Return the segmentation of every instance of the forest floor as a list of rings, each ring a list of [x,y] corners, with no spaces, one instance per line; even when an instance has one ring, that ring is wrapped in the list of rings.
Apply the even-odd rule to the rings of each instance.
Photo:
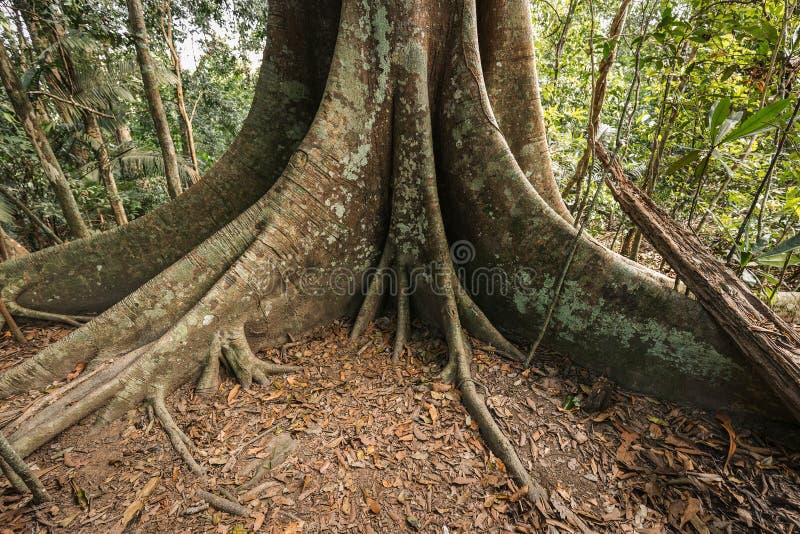
[[[418,324],[402,363],[391,364],[392,324],[383,318],[356,344],[347,341],[348,325],[339,322],[298,342],[259,354],[264,359],[303,366],[302,372],[276,377],[271,384],[244,389],[227,380],[211,398],[194,398],[189,386],[178,391],[167,400],[177,422],[200,448],[194,457],[209,470],[204,480],[192,475],[145,409],[132,410],[126,418],[96,430],[87,422],[71,429],[29,457],[55,501],[36,507],[0,481],[0,532],[318,532],[324,530],[366,532],[532,532],[540,530],[538,519],[480,439],[455,390],[435,380],[446,348],[436,335]],[[475,378],[487,387],[489,405],[535,476],[554,489],[592,530],[616,532],[736,532],[743,531],[792,532],[800,523],[800,454],[784,450],[747,429],[725,423],[726,417],[661,402],[614,387],[606,409],[589,415],[578,407],[596,378],[557,354],[541,353],[529,371],[494,356],[491,348],[475,343]],[[69,332],[68,327],[25,326],[30,344],[22,349],[11,337],[0,339],[0,369],[11,366]],[[253,511],[251,517],[237,517],[205,507],[194,493],[198,488],[235,498]],[[0,427],[18,415],[44,391],[15,397],[0,404]],[[237,486],[251,479],[254,467],[267,461],[272,467],[255,487],[238,492]],[[549,520],[561,532],[578,531],[568,520]]]

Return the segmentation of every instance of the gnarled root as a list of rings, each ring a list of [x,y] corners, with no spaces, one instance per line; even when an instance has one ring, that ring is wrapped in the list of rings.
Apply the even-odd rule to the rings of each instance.
[[[197,394],[204,395],[216,390],[219,385],[219,374],[220,362],[222,362],[233,377],[245,388],[249,388],[254,381],[258,384],[268,384],[268,376],[301,371],[302,367],[287,365],[277,365],[258,359],[252,350],[247,340],[243,326],[238,326],[219,333],[215,338],[210,351],[209,360],[198,382],[196,389]]]
[[[165,405],[163,391],[157,390],[150,401],[154,412],[168,436],[173,446],[187,464],[192,472],[197,475],[201,476],[206,474],[206,470],[195,461],[192,455],[192,451],[198,450],[192,441],[177,425]]]
[[[0,467],[14,487],[20,492],[30,490],[34,498],[34,502],[39,503],[49,500],[49,496],[41,482],[2,434],[0,432]]]

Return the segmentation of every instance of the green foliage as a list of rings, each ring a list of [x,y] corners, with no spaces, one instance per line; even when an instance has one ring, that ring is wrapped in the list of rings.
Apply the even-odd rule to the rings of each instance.
[[[800,13],[793,2],[770,0],[763,2],[717,2],[713,0],[633,0],[612,69],[601,119],[607,133],[600,140],[613,147],[619,138],[618,152],[627,171],[644,179],[648,172],[633,172],[651,166],[655,147],[664,142],[652,194],[657,203],[684,224],[692,214],[691,226],[724,260],[776,150],[777,141],[798,96],[800,65]],[[532,0],[532,18],[536,32],[540,80],[550,143],[558,181],[563,185],[572,177],[575,162],[584,148],[592,86],[591,59],[596,67],[607,52],[606,34],[619,2],[598,0],[592,3],[596,18],[592,22],[588,3],[579,2],[567,29],[567,38],[555,72],[558,39],[566,22],[568,0],[548,1]],[[788,269],[781,289],[797,290],[800,277],[797,258],[789,256],[800,233],[800,177],[799,126],[793,127],[737,250],[740,268],[757,288],[772,288],[785,264]],[[625,234],[632,226],[607,192],[600,202],[590,231],[597,235]],[[568,205],[577,204],[577,199],[568,197]]]
[[[16,27],[0,15],[3,38],[33,103],[43,115],[42,125],[65,172],[85,219],[93,229],[103,230],[114,226],[114,219],[93,152],[99,145],[87,136],[84,125],[87,112],[97,114],[117,186],[129,219],[134,219],[169,199],[165,189],[163,161],[143,95],[138,64],[128,31],[127,10],[123,2],[72,0],[56,2],[42,0],[38,7],[39,41],[31,44],[29,31],[19,36]],[[210,167],[225,150],[238,131],[251,103],[257,65],[250,63],[248,52],[263,47],[267,3],[217,2],[174,0],[171,4],[174,38],[178,50],[195,45],[185,37],[204,33],[199,51],[194,52],[198,64],[183,65],[182,77],[187,110],[192,115],[201,172]],[[67,233],[63,217],[27,138],[4,94],[0,94],[0,181],[11,188],[25,204],[63,236]],[[180,153],[184,140],[175,98],[176,78],[164,33],[164,3],[145,1],[146,19],[161,92],[177,149]],[[48,244],[20,213],[10,214],[0,198],[0,221],[9,230],[20,229],[22,241],[32,248]],[[183,182],[188,186],[196,178],[187,157],[180,165]],[[53,72],[68,83],[53,85]],[[129,131],[133,139],[119,137],[121,129]],[[5,13],[14,16],[12,7]]]
[[[201,170],[205,170],[221,156],[230,144],[237,133],[249,109],[255,85],[255,79],[250,66],[243,61],[228,44],[218,39],[213,39],[205,43],[205,53],[201,58],[195,71],[187,75],[184,82],[188,103],[199,102],[194,119],[195,138],[198,145],[198,157],[201,163]]]

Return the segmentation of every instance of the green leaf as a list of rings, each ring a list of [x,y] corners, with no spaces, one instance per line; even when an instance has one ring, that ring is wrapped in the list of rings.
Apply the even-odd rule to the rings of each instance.
[[[761,258],[765,258],[791,251],[795,250],[800,247],[800,233],[786,240],[772,248],[765,251],[760,255]]]
[[[712,107],[708,116],[708,125],[709,139],[713,141],[716,140],[720,127],[728,116],[730,112],[730,107],[731,103],[730,98],[726,97],[718,100]]]
[[[787,255],[794,252],[790,251],[781,254],[771,255],[767,258],[762,256],[754,259],[756,263],[763,266],[778,267],[782,267],[786,261]],[[789,262],[789,266],[797,265],[800,261],[800,256],[795,256],[793,255]]]
[[[715,145],[721,144],[723,138],[733,129],[734,129],[741,119],[743,113],[740,111],[731,113],[728,117],[724,119],[717,133],[714,141]]]
[[[721,141],[721,143],[726,143],[744,137],[750,136],[770,130],[776,126],[777,119],[786,109],[790,103],[789,99],[782,99],[768,105],[750,116],[736,128],[727,133]]]
[[[701,154],[701,150],[692,150],[685,155],[674,162],[666,169],[666,175],[671,175],[697,160]]]
[[[563,409],[567,410],[571,410],[576,409],[580,406],[580,401],[576,396],[568,395],[564,400],[562,405]]]

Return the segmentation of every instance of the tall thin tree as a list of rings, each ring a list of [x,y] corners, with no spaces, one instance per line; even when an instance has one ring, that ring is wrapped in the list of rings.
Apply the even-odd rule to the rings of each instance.
[[[620,5],[610,25],[608,39],[610,45],[606,54],[600,62],[596,78],[594,83],[590,108],[590,120],[587,129],[587,145],[577,165],[575,174],[565,188],[564,194],[569,193],[571,189],[582,181],[588,169],[600,124],[600,116],[607,92],[608,77],[615,59],[618,42],[624,27],[628,8],[631,0],[623,0]]]
[[[162,15],[161,28],[162,34],[169,50],[174,73],[176,78],[175,87],[176,102],[181,120],[181,131],[183,156],[191,161],[194,172],[193,180],[199,176],[199,168],[193,132],[192,120],[186,109],[182,79],[182,67],[179,53],[174,38],[174,30],[171,0],[164,0],[162,4]]]
[[[140,0],[127,0],[130,28],[136,49],[137,59],[144,87],[145,96],[163,157],[168,193],[173,199],[182,193],[182,188],[176,151],[171,135],[169,126],[158,86],[158,82],[155,72],[155,64],[149,50],[149,43],[144,16],[143,8]]]

